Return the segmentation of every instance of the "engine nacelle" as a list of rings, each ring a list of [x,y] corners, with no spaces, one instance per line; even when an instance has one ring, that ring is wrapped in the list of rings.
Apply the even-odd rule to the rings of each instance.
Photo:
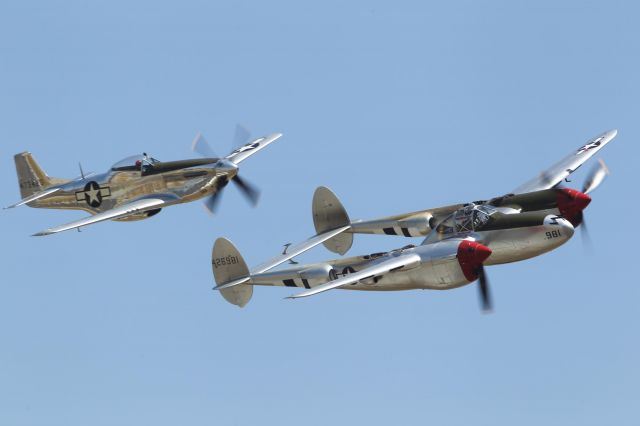
[[[432,227],[432,222],[433,216],[429,214],[423,214],[423,215],[411,217],[403,220],[398,221],[397,225],[403,233],[408,232],[412,236],[425,236],[431,231]]]
[[[316,265],[311,268],[300,271],[298,275],[304,286],[305,282],[309,286],[314,286],[318,285],[323,284],[336,279],[337,275],[335,269],[331,265],[327,264],[320,265]]]
[[[498,208],[507,207],[514,208],[522,212],[557,209],[561,215],[570,220],[574,226],[581,221],[581,213],[587,206],[592,199],[586,194],[576,190],[568,188],[552,188],[521,194],[510,194],[492,199],[488,203]]]
[[[431,231],[433,223],[433,216],[428,213],[423,213],[403,219],[382,219],[358,222],[352,223],[351,228],[348,232],[355,233],[396,235],[408,237],[416,237],[425,236]]]
[[[464,285],[476,280],[483,262],[490,256],[492,250],[476,241],[455,239],[447,239],[439,242],[417,247],[414,252],[420,255],[420,261],[409,265],[395,272],[385,274],[379,282],[384,284],[386,282],[401,289],[413,288],[449,289]]]

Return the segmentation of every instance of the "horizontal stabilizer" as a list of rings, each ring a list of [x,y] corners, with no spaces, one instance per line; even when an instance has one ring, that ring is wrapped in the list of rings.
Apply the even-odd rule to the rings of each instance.
[[[212,290],[219,290],[228,301],[239,306],[244,306],[250,297],[246,294],[242,295],[241,292],[249,292],[243,288],[252,287],[251,280],[253,276],[267,271],[305,252],[331,238],[349,229],[348,225],[312,237],[305,241],[294,246],[290,246],[285,253],[259,265],[250,271],[246,270],[246,265],[241,255],[232,243],[224,238],[219,238],[214,245],[212,256],[212,263],[214,276],[217,286]],[[225,292],[233,291],[237,293],[229,297],[225,296]],[[239,303],[232,302],[230,298],[234,300]]]
[[[241,278],[225,283],[218,285],[212,289],[218,291],[230,288],[242,284],[247,283],[251,278],[250,276],[246,276],[242,278]]]
[[[37,200],[52,194],[60,190],[62,188],[56,187],[57,188],[52,188],[42,191],[33,194],[10,206],[4,207],[4,209],[8,209],[17,207]]]
[[[257,266],[251,270],[252,275],[264,272],[273,268],[299,255],[324,242],[344,232],[349,229],[349,226],[342,226],[342,227],[324,232],[324,233],[314,236],[305,241],[294,246],[290,246],[285,253],[274,258]]]

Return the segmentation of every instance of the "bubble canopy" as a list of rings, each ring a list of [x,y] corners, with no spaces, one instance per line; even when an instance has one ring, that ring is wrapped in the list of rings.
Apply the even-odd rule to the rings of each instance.
[[[146,155],[142,154],[143,155],[136,155],[127,157],[115,163],[111,168],[111,170],[116,171],[122,171],[141,170],[142,165],[146,163],[146,165],[159,163],[159,161],[154,158],[150,157]]]
[[[482,205],[470,204],[460,209],[450,215],[438,224],[433,232],[427,237],[427,241],[436,241],[448,238],[460,236],[472,232],[481,230],[484,225],[490,220],[490,217],[498,211],[496,208],[488,205]]]

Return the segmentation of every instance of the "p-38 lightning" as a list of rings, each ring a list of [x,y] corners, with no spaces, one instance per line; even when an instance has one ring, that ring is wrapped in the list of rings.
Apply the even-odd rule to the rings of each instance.
[[[250,301],[254,285],[298,287],[305,290],[288,298],[307,297],[336,288],[356,290],[383,291],[417,289],[445,290],[460,287],[478,280],[481,305],[484,311],[490,311],[492,306],[485,266],[521,261],[551,251],[568,241],[574,234],[575,228],[584,223],[583,211],[591,201],[588,194],[600,184],[609,172],[601,160],[589,174],[581,191],[559,186],[564,180],[616,136],[617,132],[612,130],[593,139],[511,193],[490,199],[420,211],[366,221],[351,221],[342,204],[330,189],[318,187],[312,201],[313,219],[317,234],[306,241],[294,246],[288,246],[283,254],[250,270],[237,249],[228,239],[216,239],[212,252],[212,267],[217,287],[226,300],[241,307]],[[409,245],[396,250],[291,267],[281,270],[271,271],[277,266],[322,243],[331,251],[341,254],[348,252],[355,233],[394,235],[409,237],[427,236],[419,246]]]
[[[194,201],[206,197],[205,205],[212,213],[219,202],[222,189],[232,180],[254,206],[259,196],[258,190],[238,175],[240,163],[281,137],[279,132],[247,142],[249,135],[243,127],[237,126],[235,140],[243,139],[244,144],[223,158],[210,157],[166,162],[159,161],[145,154],[128,157],[116,163],[106,173],[85,175],[73,180],[67,180],[48,177],[28,151],[14,156],[22,200],[6,209],[24,205],[39,208],[85,210],[93,215],[64,225],[47,229],[33,236],[43,236],[81,227],[108,220],[125,221],[143,220],[158,213],[167,206]],[[193,150],[205,156],[213,151],[199,133],[193,143]]]

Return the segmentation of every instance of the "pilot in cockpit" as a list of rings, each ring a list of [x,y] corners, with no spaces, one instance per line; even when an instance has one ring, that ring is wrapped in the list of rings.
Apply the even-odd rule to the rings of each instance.
[[[113,165],[111,169],[114,171],[142,171],[152,167],[155,164],[160,162],[154,158],[150,157],[145,153],[143,155],[139,155],[128,157],[120,161]]]
[[[135,165],[139,166],[142,173],[143,174],[153,167],[153,163],[158,161],[148,156],[147,152],[143,152],[143,156],[142,159],[137,161]]]

